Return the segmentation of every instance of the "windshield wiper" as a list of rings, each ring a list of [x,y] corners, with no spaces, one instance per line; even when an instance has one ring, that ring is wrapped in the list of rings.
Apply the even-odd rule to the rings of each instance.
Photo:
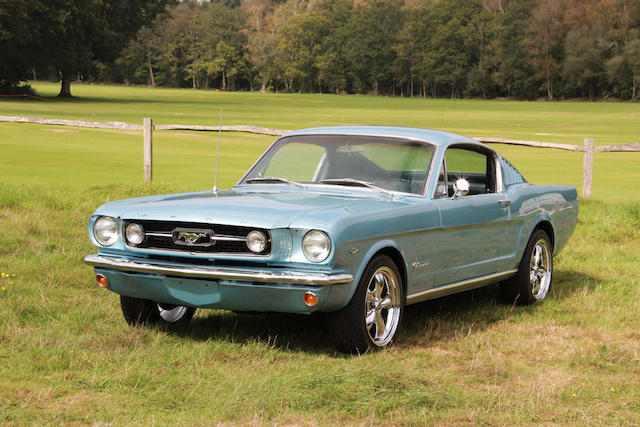
[[[274,177],[257,177],[255,178],[248,179],[244,182],[249,183],[283,183],[298,186],[302,188],[307,188],[304,184],[284,178]]]
[[[394,194],[392,191],[381,188],[368,181],[357,180],[352,178],[336,178],[334,179],[324,179],[319,181],[319,183],[324,184],[342,185],[349,186],[360,186],[370,188],[389,195],[393,196]]]

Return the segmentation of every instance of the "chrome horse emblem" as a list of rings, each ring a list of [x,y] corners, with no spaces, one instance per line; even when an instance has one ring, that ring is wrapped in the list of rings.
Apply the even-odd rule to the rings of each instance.
[[[207,247],[215,244],[214,235],[213,230],[205,229],[191,229],[177,228],[173,230],[172,235],[174,243],[178,245]]]

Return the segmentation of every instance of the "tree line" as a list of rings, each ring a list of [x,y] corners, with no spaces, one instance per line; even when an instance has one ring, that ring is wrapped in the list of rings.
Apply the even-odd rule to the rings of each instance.
[[[406,96],[444,97],[584,98],[615,98],[637,100],[640,96],[640,0],[227,0],[223,1],[184,1],[170,4],[161,12],[150,10],[133,24],[127,23],[125,39],[116,55],[94,55],[73,69],[76,79],[158,86],[299,92],[364,93]],[[27,65],[32,73],[63,75],[60,66],[36,62]],[[88,49],[80,39],[74,49]]]

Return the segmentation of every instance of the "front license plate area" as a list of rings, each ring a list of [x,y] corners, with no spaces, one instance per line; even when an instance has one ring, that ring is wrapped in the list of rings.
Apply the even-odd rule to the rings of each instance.
[[[174,299],[187,302],[191,305],[198,306],[206,306],[218,303],[220,300],[220,291],[218,281],[202,280],[165,276],[162,281],[167,293]]]

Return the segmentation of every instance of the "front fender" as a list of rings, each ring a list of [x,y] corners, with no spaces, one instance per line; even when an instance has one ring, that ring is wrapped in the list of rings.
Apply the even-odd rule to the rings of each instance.
[[[351,243],[347,245],[352,252],[355,248],[359,252],[364,253],[359,257],[357,269],[353,270],[349,269],[355,279],[347,286],[341,285],[333,286],[330,297],[331,303],[325,310],[329,311],[338,310],[346,306],[353,296],[367,266],[376,255],[383,250],[391,248],[396,250],[401,254],[403,261],[405,270],[407,269],[406,262],[406,257],[404,252],[395,240],[387,238],[375,242],[371,245],[367,245],[366,242]],[[405,288],[408,285],[404,283]]]

